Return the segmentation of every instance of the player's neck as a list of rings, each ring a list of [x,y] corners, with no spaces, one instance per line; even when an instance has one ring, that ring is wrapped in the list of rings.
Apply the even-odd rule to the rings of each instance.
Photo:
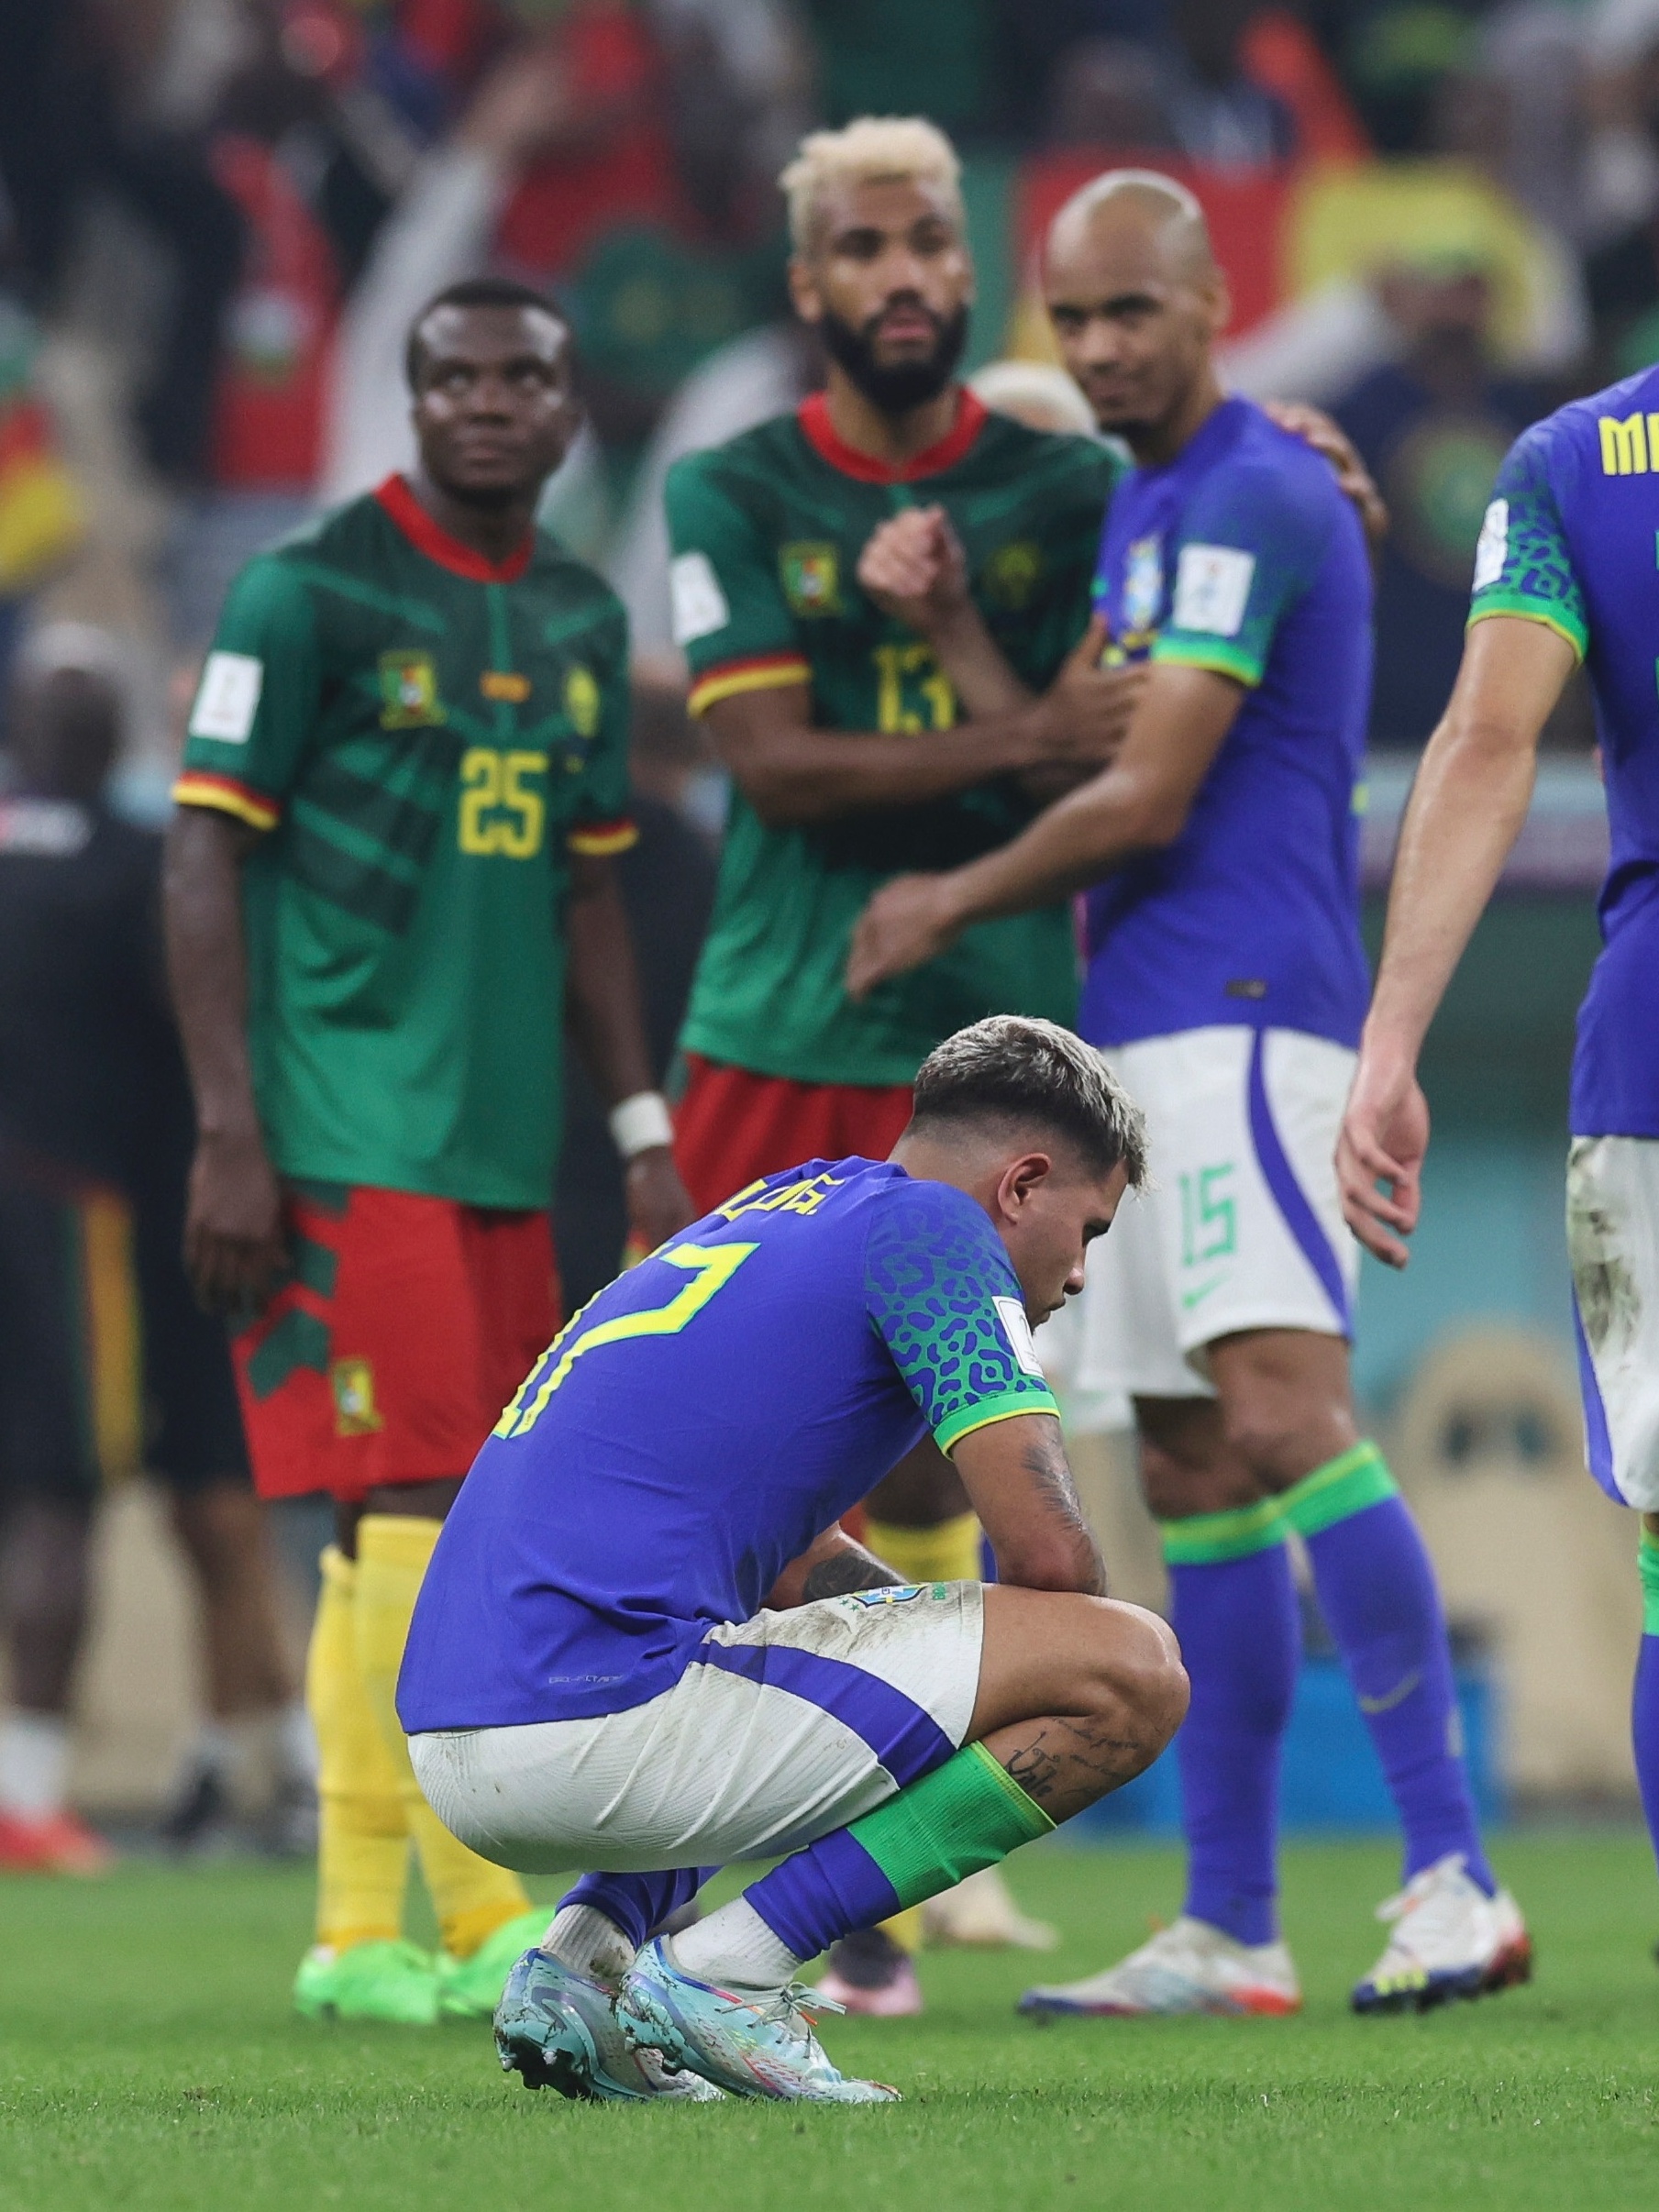
[[[1208,363],[1172,414],[1159,424],[1126,428],[1123,434],[1138,466],[1157,467],[1173,460],[1183,451],[1226,397],[1213,367]]]
[[[828,364],[825,386],[825,404],[831,426],[842,443],[889,466],[901,466],[946,438],[956,426],[962,388],[953,380],[936,397],[899,414],[885,412],[862,393],[835,361]]]
[[[532,525],[540,489],[539,483],[521,497],[501,506],[481,506],[455,498],[434,481],[423,465],[417,464],[405,480],[423,509],[444,533],[495,566],[507,561],[521,547]]]

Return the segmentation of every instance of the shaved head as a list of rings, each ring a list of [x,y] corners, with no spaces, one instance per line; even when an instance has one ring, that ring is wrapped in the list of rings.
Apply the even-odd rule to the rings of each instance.
[[[1227,286],[1215,260],[1202,207],[1186,187],[1153,171],[1122,170],[1104,173],[1080,189],[1062,206],[1048,233],[1044,267],[1045,297],[1067,369],[1089,399],[1100,428],[1123,435],[1143,462],[1168,459],[1220,399],[1211,352],[1230,315]]]
[[[1050,227],[1045,251],[1050,262],[1072,255],[1098,232],[1134,228],[1151,236],[1177,281],[1200,282],[1214,279],[1218,271],[1206,220],[1196,196],[1174,180],[1151,171],[1123,170],[1106,172],[1085,184],[1064,204]]]

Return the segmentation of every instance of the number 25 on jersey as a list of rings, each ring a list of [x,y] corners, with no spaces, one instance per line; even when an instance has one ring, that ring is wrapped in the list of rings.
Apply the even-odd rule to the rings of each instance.
[[[542,847],[546,802],[540,792],[528,786],[525,780],[547,771],[547,754],[537,751],[501,751],[476,746],[466,752],[460,765],[461,792],[459,823],[459,844],[462,852],[478,856],[498,855],[514,859],[532,858]]]

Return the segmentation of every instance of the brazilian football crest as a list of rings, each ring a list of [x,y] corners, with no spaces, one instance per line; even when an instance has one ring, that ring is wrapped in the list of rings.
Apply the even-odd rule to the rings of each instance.
[[[438,696],[437,671],[430,654],[421,650],[397,650],[382,653],[378,660],[382,702],[381,725],[387,729],[405,729],[437,725],[447,719]]]
[[[599,684],[586,665],[577,664],[569,671],[564,687],[564,701],[566,713],[576,734],[584,740],[591,740],[598,731],[602,709],[602,698]]]
[[[793,613],[804,616],[836,614],[843,611],[839,590],[838,549],[826,541],[786,544],[780,549],[780,572],[786,598]]]
[[[1156,624],[1164,592],[1164,574],[1160,537],[1155,535],[1134,541],[1128,548],[1123,597],[1122,616],[1124,631],[1131,636],[1150,632]]]

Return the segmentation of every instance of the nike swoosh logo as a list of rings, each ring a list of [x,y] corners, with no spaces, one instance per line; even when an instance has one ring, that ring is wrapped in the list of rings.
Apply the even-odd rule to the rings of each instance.
[[[1190,1311],[1227,1280],[1226,1275],[1222,1273],[1192,1291],[1181,1293],[1180,1302],[1183,1311]]]
[[[1397,1708],[1420,1686],[1422,1677],[1420,1670],[1413,1670],[1393,1690],[1379,1697],[1369,1698],[1360,1693],[1357,1701],[1362,1714],[1368,1716],[1381,1715]]]

